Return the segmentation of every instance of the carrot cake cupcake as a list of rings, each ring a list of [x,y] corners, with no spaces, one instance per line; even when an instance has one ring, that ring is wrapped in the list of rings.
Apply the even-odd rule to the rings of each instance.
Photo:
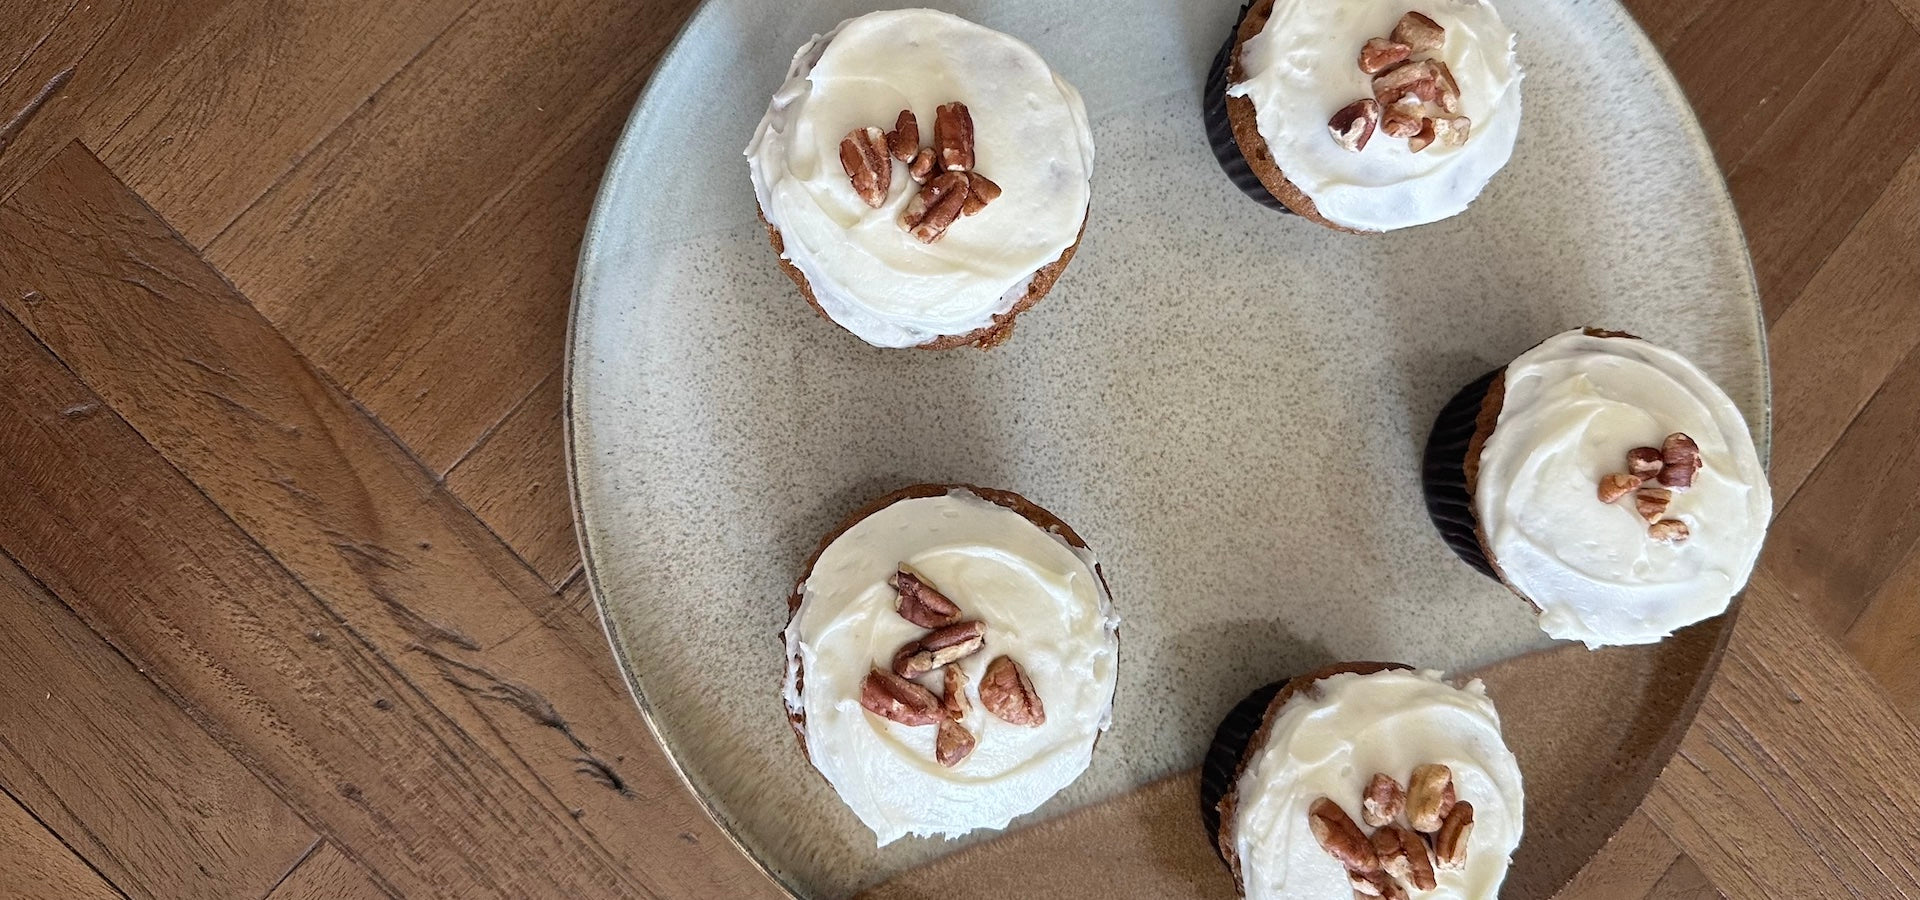
[[[1424,0],[1410,9],[1403,0],[1256,0],[1246,8],[1216,62],[1203,98],[1209,139],[1226,174],[1250,197],[1340,231],[1383,232],[1441,220],[1464,211],[1509,159],[1520,127],[1522,72],[1515,54],[1515,38],[1488,0]]]
[[[906,835],[956,837],[977,829],[1001,829],[1073,782],[1088,767],[1095,742],[1111,721],[1118,651],[1117,622],[1099,565],[1078,535],[1061,520],[1015,493],[960,485],[916,485],[888,495],[858,511],[823,541],[787,602],[785,710],[809,760],[883,846]]]
[[[1203,811],[1217,851],[1232,872],[1241,895],[1251,900],[1364,897],[1495,900],[1524,830],[1524,795],[1519,764],[1504,742],[1498,716],[1479,680],[1455,688],[1434,671],[1417,671],[1395,664],[1357,662],[1340,664],[1263,688],[1241,702],[1221,725],[1202,772]]]
[[[1546,634],[1595,646],[1654,643],[1680,628],[1720,614],[1747,582],[1762,546],[1772,511],[1770,488],[1747,424],[1737,406],[1703,371],[1678,354],[1628,334],[1587,329],[1557,334],[1462,390],[1441,413],[1427,444],[1423,477],[1430,516],[1456,554],[1533,604]]]
[[[1011,333],[1015,317],[1045,296],[1073,256],[1086,221],[1093,159],[1092,137],[1081,96],[1026,43],[947,13],[911,8],[850,18],[802,47],[745,151],[756,199],[783,269],[820,314],[876,347],[938,349],[999,344]]]

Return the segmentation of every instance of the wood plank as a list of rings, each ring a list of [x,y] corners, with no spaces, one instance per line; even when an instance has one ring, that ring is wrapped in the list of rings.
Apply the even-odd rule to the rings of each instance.
[[[433,469],[443,472],[559,361],[574,251],[602,162],[647,73],[693,2],[662,0],[614,4],[572,0],[536,6],[509,0],[483,0],[208,247],[209,256],[309,359],[334,375]]]
[[[1648,897],[1673,865],[1682,858],[1681,851],[1644,812],[1636,812],[1572,881],[1555,896],[1555,900],[1617,900]]]
[[[1683,855],[1675,861],[1646,895],[1646,900],[1711,900],[1725,896],[1707,877],[1702,869],[1692,858]],[[1770,897],[1778,895],[1762,895]]]
[[[1870,5],[1884,0],[1832,0],[1822,4],[1818,15],[1809,15],[1805,0],[1703,0],[1697,3],[1675,5],[1700,7],[1700,12],[1659,45],[1671,70],[1686,93],[1724,169],[1740,161],[1820,67],[1826,63]],[[1640,0],[1636,6],[1647,7],[1661,0]]]
[[[266,896],[268,900],[371,900],[392,896],[375,882],[365,868],[347,856],[332,843],[323,841]]]
[[[155,66],[231,0],[99,0],[85,3],[39,4],[62,12],[46,35],[0,84],[0,116],[12,116],[51,83],[62,85],[11,139],[0,144],[0,199],[7,195],[74,138],[101,139],[127,118],[151,89]],[[9,10],[9,30],[15,13]]]
[[[314,841],[314,832],[284,803],[119,654],[8,558],[0,555],[0,781],[98,870],[131,896],[161,898],[265,893]]]
[[[1884,582],[1920,540],[1920,402],[1920,350],[1914,350],[1896,368],[1773,523],[1763,565],[1802,602],[1810,616],[1829,634],[1838,638],[1851,627]]]
[[[6,850],[4,865],[0,863],[0,895],[11,900],[118,900],[124,896],[84,863],[52,833],[38,822],[6,792],[0,790],[0,847]]]
[[[762,896],[773,887],[733,850],[689,797],[634,712],[630,698],[538,624],[533,610],[552,607],[552,591],[348,399],[316,375],[258,313],[78,146],[0,208],[0,229],[21,236],[19,251],[0,248],[0,298],[210,500],[326,602],[330,614],[352,624],[352,639],[432,712],[435,728],[458,728],[458,736],[434,733],[435,744],[459,747],[457,760],[431,753],[395,772],[394,747],[333,748],[381,769],[356,782],[355,803],[415,824],[398,838],[352,810],[326,809],[331,838],[400,891],[447,874],[422,863],[458,859],[460,872],[477,878],[475,890],[505,889],[511,868],[539,860],[533,885],[591,884],[642,894]],[[375,684],[343,703],[376,718],[386,713],[369,705],[396,689]],[[279,658],[285,646],[226,647],[214,659],[245,653]],[[477,786],[446,775],[469,769],[485,774]],[[512,856],[488,851],[505,841],[525,844]],[[330,793],[303,799],[317,806],[333,803]],[[430,825],[459,818],[461,829]]]
[[[1673,762],[1661,776],[1644,809],[1719,889],[1734,897],[1920,897],[1920,860],[1911,851],[1920,844],[1920,823],[1909,812],[1920,805],[1920,736],[1837,645],[1821,637],[1784,588],[1762,572],[1750,583],[1723,664]]]
[[[333,0],[323,3],[231,3],[138,80],[147,90],[130,116],[109,131],[87,128],[85,138],[108,165],[198,247],[214,237],[442,31],[472,0],[421,0],[399,4],[370,0]]]
[[[558,589],[580,569],[580,556],[573,526],[564,459],[561,373],[556,369],[470,454],[448,473],[446,486],[522,558]]]
[[[1728,185],[1740,212],[1769,321],[1782,314],[1883,190],[1904,159],[1920,144],[1913,135],[1893,136],[1888,124],[1910,117],[1920,106],[1920,36],[1897,12],[1883,2],[1873,0],[1829,58],[1779,112],[1773,122],[1727,171]]]
[[[1778,509],[1784,507],[1903,358],[1920,342],[1920,303],[1913,302],[1913,285],[1920,283],[1920,255],[1910,251],[1920,240],[1920,152],[1909,157],[1885,192],[1813,278],[1802,296],[1769,329],[1769,346],[1774,382],[1774,431],[1783,438],[1776,442],[1770,472]]]
[[[1910,549],[1888,578],[1868,600],[1862,613],[1852,624],[1843,640],[1846,647],[1866,670],[1887,690],[1891,702],[1912,721],[1920,722],[1920,671],[1913,662],[1920,657],[1920,545]]]
[[[1920,27],[1920,0],[1891,0],[1893,6],[1899,10],[1914,26]]]

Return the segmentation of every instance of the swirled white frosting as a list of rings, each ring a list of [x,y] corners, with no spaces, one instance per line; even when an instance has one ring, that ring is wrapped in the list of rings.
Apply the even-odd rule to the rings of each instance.
[[[1524,795],[1518,762],[1503,742],[1498,715],[1479,680],[1457,689],[1445,683],[1438,672],[1385,671],[1367,675],[1339,674],[1320,680],[1313,689],[1296,692],[1276,715],[1268,739],[1241,775],[1232,834],[1248,900],[1350,897],[1351,891],[1344,868],[1318,844],[1308,823],[1308,809],[1317,798],[1330,797],[1360,824],[1362,791],[1375,772],[1385,773],[1405,784],[1415,766],[1437,762],[1451,767],[1458,799],[1473,803],[1474,817],[1464,869],[1438,871],[1435,890],[1413,893],[1422,900],[1491,900],[1496,897],[1523,832]]]
[[[1719,614],[1747,581],[1763,543],[1772,508],[1770,489],[1744,418],[1731,399],[1698,368],[1678,354],[1645,341],[1571,331],[1554,336],[1514,360],[1505,370],[1505,396],[1496,424],[1481,453],[1474,508],[1503,579],[1541,609],[1540,626],[1554,638],[1583,641],[1591,647],[1656,642],[1679,628]],[[1631,498],[1604,505],[1596,496],[1598,481],[1606,474],[1625,471],[1625,453],[1639,446],[1657,447],[1672,432],[1684,432],[1698,444],[1703,462],[1688,491],[1673,494],[1666,516],[1687,523],[1691,538],[1675,545],[1651,540]]]
[[[803,586],[801,605],[785,630],[789,662],[785,694],[789,708],[805,714],[805,740],[811,760],[883,846],[905,835],[954,837],[979,828],[1002,828],[1070,784],[1088,767],[1095,739],[1110,723],[1116,677],[1118,620],[1090,556],[1017,513],[958,489],[943,496],[898,501],[852,525],[824,550]],[[896,593],[886,582],[905,561],[961,608],[965,617],[987,623],[986,648],[958,664],[969,675],[971,712],[963,723],[976,737],[976,749],[953,769],[934,759],[934,727],[907,727],[868,713],[859,702],[862,684],[872,667],[888,668],[896,649],[926,632],[896,614]],[[976,691],[989,661],[1006,654],[1026,670],[1043,704],[1047,721],[1038,727],[1013,726],[984,711]],[[940,675],[924,681],[938,695]]]
[[[947,13],[917,9],[877,12],[850,19],[801,48],[745,152],[757,200],[769,223],[781,232],[785,257],[804,274],[819,305],[833,321],[876,347],[908,347],[988,326],[1023,297],[1033,276],[1076,242],[1087,210],[1093,157],[1092,136],[1081,97],[1024,42]],[[902,108],[915,111],[924,145],[931,145],[936,107],[955,100],[967,104],[975,129],[976,171],[998,184],[1004,193],[975,216],[960,220],[935,244],[921,244],[898,221],[916,186],[903,163],[894,162],[891,193],[881,209],[870,208],[857,196],[839,160],[839,144],[852,129],[871,126],[891,130]]]
[[[1386,231],[1440,220],[1463,212],[1509,159],[1520,125],[1522,72],[1514,52],[1515,38],[1488,0],[1427,0],[1409,5],[1409,0],[1275,0],[1271,17],[1259,33],[1242,44],[1242,81],[1229,86],[1228,94],[1252,100],[1259,132],[1282,174],[1313,201],[1320,215],[1333,223],[1364,231]],[[1445,61],[1460,87],[1464,114],[1471,120],[1471,138],[1461,147],[1431,146],[1416,155],[1406,142],[1377,131],[1362,152],[1346,151],[1329,135],[1328,122],[1335,113],[1355,100],[1372,97],[1371,78],[1358,68],[1359,51],[1369,38],[1389,36],[1400,17],[1409,10],[1425,13],[1447,31],[1442,51],[1427,57]]]

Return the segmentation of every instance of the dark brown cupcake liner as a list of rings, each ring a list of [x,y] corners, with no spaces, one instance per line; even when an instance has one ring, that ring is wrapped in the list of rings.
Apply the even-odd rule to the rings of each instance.
[[[1203,118],[1211,148],[1224,173],[1243,193],[1267,207],[1290,215],[1295,214],[1264,186],[1242,152],[1235,138],[1228,112],[1227,91],[1233,51],[1240,24],[1251,7],[1250,3],[1243,7],[1225,43],[1213,62],[1203,93],[1202,104]]]
[[[1200,775],[1200,792],[1201,812],[1213,846],[1218,846],[1221,821],[1218,804],[1234,784],[1240,762],[1256,732],[1261,728],[1268,708],[1274,698],[1290,679],[1282,679],[1259,688],[1240,701],[1227,715],[1219,726],[1204,759]]]
[[[1425,446],[1422,467],[1422,485],[1429,516],[1442,538],[1458,557],[1488,577],[1498,580],[1499,576],[1487,558],[1477,533],[1477,521],[1465,471],[1465,464],[1480,412],[1490,387],[1503,368],[1493,370],[1460,390],[1440,411]]]

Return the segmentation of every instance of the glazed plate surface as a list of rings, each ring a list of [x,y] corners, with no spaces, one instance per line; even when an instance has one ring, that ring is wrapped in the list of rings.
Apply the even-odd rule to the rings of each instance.
[[[1049,297],[1021,317],[1012,340],[994,351],[878,351],[816,316],[781,272],[758,217],[742,151],[797,46],[873,2],[709,0],[658,68],[612,158],[583,247],[571,330],[567,419],[575,506],[594,593],[622,670],[668,752],[740,845],[800,896],[848,896],[950,853],[958,866],[995,834],[957,842],[907,839],[881,849],[799,753],[781,710],[783,604],[806,554],[845,513],[911,482],[969,482],[1018,491],[1070,522],[1101,557],[1124,626],[1116,718],[1085,776],[994,844],[1018,845],[1020,827],[1116,797],[1197,765],[1219,717],[1253,687],[1339,659],[1377,659],[1486,674],[1528,778],[1529,826],[1509,895],[1550,893],[1617,827],[1665,759],[1718,655],[1727,622],[1708,623],[1653,649],[1550,649],[1526,605],[1452,557],[1426,518],[1418,479],[1420,450],[1434,415],[1454,390],[1553,332],[1586,324],[1632,331],[1689,355],[1735,397],[1765,448],[1769,395],[1758,299],[1733,207],[1691,112],[1652,48],[1614,0],[1503,2],[1526,68],[1524,126],[1512,162],[1468,213],[1445,222],[1372,238],[1337,234],[1248,201],[1221,174],[1205,141],[1198,103],[1206,70],[1239,11],[1223,2],[946,2],[941,7],[1031,42],[1085,97],[1098,147],[1091,216],[1079,253]]]

